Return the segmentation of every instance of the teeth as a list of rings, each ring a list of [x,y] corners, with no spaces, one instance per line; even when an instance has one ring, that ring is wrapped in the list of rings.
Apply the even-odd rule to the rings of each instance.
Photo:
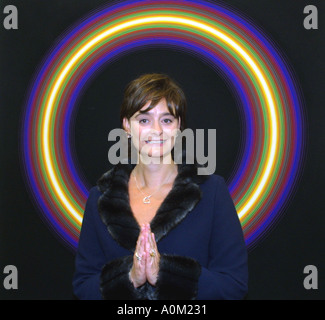
[[[165,142],[163,141],[146,141],[146,143],[155,144],[159,144]]]

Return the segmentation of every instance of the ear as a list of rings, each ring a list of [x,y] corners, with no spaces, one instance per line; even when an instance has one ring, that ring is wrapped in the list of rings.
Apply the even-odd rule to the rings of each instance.
[[[181,119],[179,116],[178,121],[178,128],[180,131],[181,123]]]
[[[126,132],[130,134],[131,132],[130,127],[130,123],[128,119],[127,118],[123,118],[123,123],[122,121],[123,128]]]

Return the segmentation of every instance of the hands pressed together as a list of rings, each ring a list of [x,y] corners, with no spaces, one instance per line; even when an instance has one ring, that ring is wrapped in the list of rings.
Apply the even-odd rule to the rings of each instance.
[[[159,254],[156,243],[154,233],[151,232],[149,224],[142,224],[140,232],[137,242],[133,259],[133,265],[130,271],[129,276],[131,281],[136,288],[142,285],[147,281],[154,286],[156,285],[159,269],[160,254]]]

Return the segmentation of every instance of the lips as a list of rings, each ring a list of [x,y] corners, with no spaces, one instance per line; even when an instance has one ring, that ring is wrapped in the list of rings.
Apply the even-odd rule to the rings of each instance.
[[[145,141],[145,143],[150,144],[162,144],[167,140],[149,140]]]

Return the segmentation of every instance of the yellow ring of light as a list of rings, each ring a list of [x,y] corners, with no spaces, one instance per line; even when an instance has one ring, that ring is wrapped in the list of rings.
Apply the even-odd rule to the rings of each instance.
[[[50,151],[50,121],[53,110],[54,102],[66,76],[81,57],[102,40],[116,33],[135,27],[143,25],[163,23],[168,23],[172,25],[182,25],[203,31],[207,34],[219,39],[238,53],[247,64],[255,76],[262,89],[263,94],[268,104],[268,114],[271,121],[271,127],[270,147],[267,157],[266,165],[263,171],[262,176],[256,187],[241,208],[237,208],[239,218],[242,219],[256,203],[263,192],[269,180],[274,165],[279,136],[277,123],[278,119],[274,103],[274,99],[269,86],[260,69],[253,59],[245,50],[245,49],[225,34],[216,29],[215,27],[194,19],[172,16],[152,16],[141,18],[133,19],[116,25],[102,32],[88,42],[76,52],[76,54],[70,58],[56,80],[50,93],[48,102],[46,106],[45,114],[41,129],[42,135],[42,152],[45,158],[45,168],[54,189],[62,204],[72,215],[75,220],[81,224],[82,220],[82,214],[70,203],[61,187],[54,169]]]

